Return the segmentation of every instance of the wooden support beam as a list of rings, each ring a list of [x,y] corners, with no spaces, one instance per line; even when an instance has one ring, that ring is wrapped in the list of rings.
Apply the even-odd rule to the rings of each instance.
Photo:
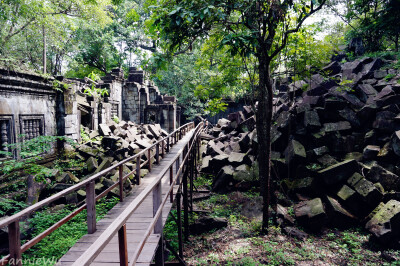
[[[159,143],[157,143],[156,148],[156,155],[155,156],[156,164],[159,164],[159,160],[160,162],[159,157]]]
[[[148,152],[147,156],[148,160],[148,169],[150,173],[151,171],[151,166],[152,168],[151,161],[151,149],[149,149]]]
[[[194,182],[193,184],[194,172],[194,162],[195,158],[194,147],[191,148],[189,155],[189,171],[190,171],[189,175],[190,185],[189,183],[190,189],[190,194],[189,192],[190,202],[190,212],[194,211],[193,210],[193,190]]]
[[[87,214],[87,218],[88,234],[92,234],[96,232],[96,210],[95,205],[96,201],[95,196],[95,182],[93,181],[86,185],[86,194]]]
[[[173,166],[171,165],[169,169],[170,183],[171,186],[173,182],[173,176],[174,178],[173,173]],[[170,194],[170,202],[173,203],[173,189]]]
[[[140,154],[137,158],[136,163],[136,184],[139,185],[140,185],[140,177],[141,161],[141,156]]]
[[[178,237],[179,252],[179,256],[183,259],[183,246],[182,231],[182,227],[181,208],[181,193],[180,189],[179,189],[176,195],[177,216]]]
[[[126,228],[126,224],[119,229],[118,233],[119,251],[120,262],[120,266],[128,266],[128,256],[127,245]]]
[[[22,253],[21,249],[20,230],[19,221],[16,221],[8,225],[9,244],[9,248],[10,258],[9,263],[10,265],[14,265],[21,266],[22,264]]]
[[[167,143],[166,152],[169,152],[170,148],[170,137],[167,138]]]
[[[156,265],[164,265],[164,255],[163,244],[164,246],[163,240],[163,236],[162,211],[154,227],[154,234],[160,234],[160,238],[159,247],[156,252],[155,257],[155,261]],[[162,192],[161,181],[154,187],[153,192],[153,216],[155,216],[161,206],[162,196]]]
[[[119,168],[119,190],[120,202],[123,202],[123,181],[124,183],[123,174],[123,165],[120,165]]]
[[[189,217],[188,213],[189,209],[188,203],[188,173],[187,169],[184,173],[183,178],[183,200],[184,218],[184,235],[185,241],[188,241],[189,237]]]

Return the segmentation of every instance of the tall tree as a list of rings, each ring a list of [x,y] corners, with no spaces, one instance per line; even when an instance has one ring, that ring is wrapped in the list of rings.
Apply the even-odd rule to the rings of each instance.
[[[239,0],[235,1],[229,0],[164,0],[155,8],[154,17],[154,26],[165,46],[171,54],[181,53],[190,50],[197,38],[209,38],[216,35],[223,37],[218,39],[220,47],[227,47],[231,55],[239,55],[244,58],[254,56],[257,62],[258,78],[254,97],[259,101],[256,114],[256,120],[259,149],[258,159],[259,163],[259,175],[263,200],[263,216],[262,231],[267,232],[269,216],[270,192],[270,173],[271,163],[270,159],[271,149],[270,133],[272,116],[273,87],[271,77],[271,64],[276,56],[281,52],[286,45],[290,34],[298,31],[308,17],[322,8],[326,0]]]

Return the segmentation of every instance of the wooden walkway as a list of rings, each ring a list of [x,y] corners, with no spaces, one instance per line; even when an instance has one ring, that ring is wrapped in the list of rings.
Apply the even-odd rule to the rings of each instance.
[[[130,195],[125,198],[123,202],[118,203],[106,216],[97,223],[97,231],[92,234],[88,234],[82,237],[59,261],[56,265],[72,265],[99,237],[104,231],[122,212],[146,187],[154,181],[157,176],[165,169],[170,167],[172,161],[177,154],[189,141],[194,131],[192,128],[177,144],[175,144],[160,162],[160,164],[152,166],[152,171],[141,179],[141,184],[134,187]],[[153,218],[153,205],[151,192],[137,210],[136,209],[126,224],[127,236],[128,254],[129,262],[139,243],[144,237],[146,230],[150,225],[150,223]],[[111,265],[120,265],[119,252],[118,235],[117,233],[104,249],[97,257],[91,265],[98,265],[102,266]],[[160,239],[160,235],[156,234],[151,234],[138,258],[136,265],[140,266],[145,265],[149,265],[152,261]],[[169,176],[167,172],[162,180],[162,195],[165,196],[169,187]],[[164,205],[163,212],[163,226],[164,226],[168,215],[172,207],[172,203],[169,201]],[[173,162],[173,171],[176,172],[176,164]],[[174,196],[177,188],[175,185]],[[182,154],[179,160],[182,161]]]

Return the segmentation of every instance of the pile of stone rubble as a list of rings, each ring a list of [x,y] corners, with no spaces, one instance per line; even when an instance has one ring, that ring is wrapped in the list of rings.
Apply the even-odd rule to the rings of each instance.
[[[274,116],[272,129],[272,175],[280,189],[295,200],[294,211],[297,222],[310,229],[317,230],[327,226],[338,227],[345,227],[356,224],[362,224],[383,244],[398,244],[400,239],[400,80],[397,69],[389,69],[392,62],[381,59],[365,58],[345,63],[333,62],[308,79],[280,85],[278,97],[274,101]],[[244,107],[244,111],[230,114],[228,118],[220,120],[217,125],[208,132],[210,140],[204,149],[202,171],[214,175],[214,190],[223,192],[236,188],[245,181],[257,179],[256,172],[257,138],[255,128],[255,118],[250,107]],[[283,217],[287,216],[285,208],[278,204],[277,212]]]
[[[131,122],[122,121],[118,123],[113,122],[99,125],[99,130],[92,131],[87,128],[83,128],[83,132],[91,139],[75,148],[77,158],[86,162],[83,172],[84,178],[91,176],[115,164],[124,159],[136,154],[149,147],[169,134],[157,124],[138,125]],[[67,171],[62,173],[55,173],[56,184],[50,188],[49,194],[60,191],[81,181],[72,172]],[[98,181],[95,186],[97,195],[118,181],[119,173],[117,168],[103,178]],[[75,193],[71,193],[67,198],[65,203],[75,203],[85,198],[85,190],[80,190]],[[136,160],[124,165],[123,169],[124,175],[129,173],[136,168]],[[130,191],[133,185],[134,173],[125,182],[124,192]],[[141,178],[148,173],[147,165],[140,172]],[[119,189],[118,187],[111,191],[114,195],[119,195]],[[142,163],[148,159],[146,152],[141,158]],[[152,149],[151,156],[153,157],[156,149]],[[160,145],[160,160],[162,151]],[[153,164],[155,159],[151,158]]]

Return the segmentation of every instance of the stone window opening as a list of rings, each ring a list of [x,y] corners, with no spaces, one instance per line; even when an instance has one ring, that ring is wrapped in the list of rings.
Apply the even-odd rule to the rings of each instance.
[[[0,150],[4,152],[12,152],[11,148],[6,146],[13,143],[14,143],[14,120],[12,115],[0,115]],[[5,158],[9,157],[8,156],[4,154],[0,154],[0,159]]]
[[[45,135],[44,128],[45,128],[44,119],[44,115],[20,115],[20,127],[21,141],[24,142],[24,141],[33,139],[39,136]]]

